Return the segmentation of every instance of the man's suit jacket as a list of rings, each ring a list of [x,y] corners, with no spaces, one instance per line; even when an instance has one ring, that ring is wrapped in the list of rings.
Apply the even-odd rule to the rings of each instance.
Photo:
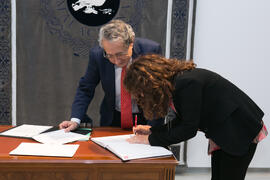
[[[178,74],[175,79],[175,89],[173,93],[173,102],[178,116],[170,123],[171,129],[168,124],[161,127],[151,129],[152,133],[149,137],[149,141],[151,145],[160,145],[165,146],[187,140],[195,136],[198,130],[205,132],[206,137],[211,139],[226,152],[235,155],[242,155],[248,151],[249,147],[253,140],[258,134],[262,127],[262,118],[264,114],[262,110],[242,91],[230,82],[217,74],[207,70],[197,68],[193,70],[183,72]]]
[[[72,111],[71,118],[77,118],[81,120],[85,117],[88,107],[92,100],[95,92],[95,89],[100,81],[104,92],[104,98],[101,105],[100,110],[100,126],[107,126],[111,125],[114,116],[113,115],[115,108],[115,72],[114,65],[108,59],[104,58],[103,53],[103,49],[99,47],[93,47],[90,51],[88,68],[84,76],[80,79],[79,86],[76,93],[75,99],[72,105]],[[159,44],[153,41],[145,39],[139,38],[135,38],[133,46],[132,60],[140,55],[152,53],[161,54],[161,48]]]

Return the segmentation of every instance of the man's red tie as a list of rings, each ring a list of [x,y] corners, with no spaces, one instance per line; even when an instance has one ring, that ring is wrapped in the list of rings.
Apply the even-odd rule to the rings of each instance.
[[[124,87],[123,82],[126,70],[126,66],[122,68],[121,77],[121,128],[132,128],[133,124],[132,111],[131,96]]]

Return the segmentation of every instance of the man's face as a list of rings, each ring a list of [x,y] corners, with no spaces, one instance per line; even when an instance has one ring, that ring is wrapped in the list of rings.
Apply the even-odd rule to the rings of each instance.
[[[132,55],[132,53],[133,43],[130,44],[128,48],[124,46],[124,44],[122,40],[113,41],[103,40],[102,43],[105,53],[106,58],[112,63],[118,66],[119,67],[123,67],[127,65]]]

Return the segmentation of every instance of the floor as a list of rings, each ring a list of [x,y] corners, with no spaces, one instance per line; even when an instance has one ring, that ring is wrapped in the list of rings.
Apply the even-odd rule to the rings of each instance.
[[[204,180],[210,180],[211,178],[211,173],[209,168],[191,168],[181,167],[177,167],[176,170],[175,176],[175,180],[197,180],[195,179]],[[247,174],[245,180],[270,180],[270,169],[256,169],[253,168],[249,169]]]

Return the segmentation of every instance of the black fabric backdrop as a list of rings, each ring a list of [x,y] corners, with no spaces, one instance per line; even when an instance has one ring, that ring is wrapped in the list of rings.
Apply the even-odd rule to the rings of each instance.
[[[67,8],[66,0],[34,0],[20,1],[16,1],[17,51],[17,125],[25,123],[33,124],[56,125],[60,122],[69,118],[72,103],[79,78],[84,74],[87,65],[89,48],[97,44],[97,35],[99,27],[89,27],[81,24],[72,17]],[[148,38],[160,42],[165,52],[167,9],[167,1],[161,0],[120,0],[120,8],[115,18],[124,20],[132,25],[135,31],[137,36]],[[0,75],[0,124],[11,124],[11,26],[11,11],[10,0],[0,0]],[[186,55],[186,39],[188,4],[189,0],[173,0],[171,50],[171,57],[176,57],[182,60]],[[95,125],[98,125],[99,113],[99,105],[103,94],[102,90],[99,86],[96,90],[96,96],[89,108],[88,114],[95,120]]]
[[[88,54],[89,48],[97,44],[97,34],[100,27],[92,27],[81,24],[72,17],[69,12],[65,0],[28,0],[27,3],[24,1],[17,1],[17,100],[17,125],[25,123],[34,124],[55,125],[64,120],[68,120],[70,116],[71,106],[80,77],[84,74],[88,61]],[[148,38],[160,42],[165,51],[166,24],[167,12],[167,1],[161,0],[122,0],[117,14],[115,18],[122,19],[133,26],[137,36]],[[88,113],[95,121],[95,125],[98,125],[100,100],[103,95],[102,89],[98,86],[95,98],[89,107]]]

